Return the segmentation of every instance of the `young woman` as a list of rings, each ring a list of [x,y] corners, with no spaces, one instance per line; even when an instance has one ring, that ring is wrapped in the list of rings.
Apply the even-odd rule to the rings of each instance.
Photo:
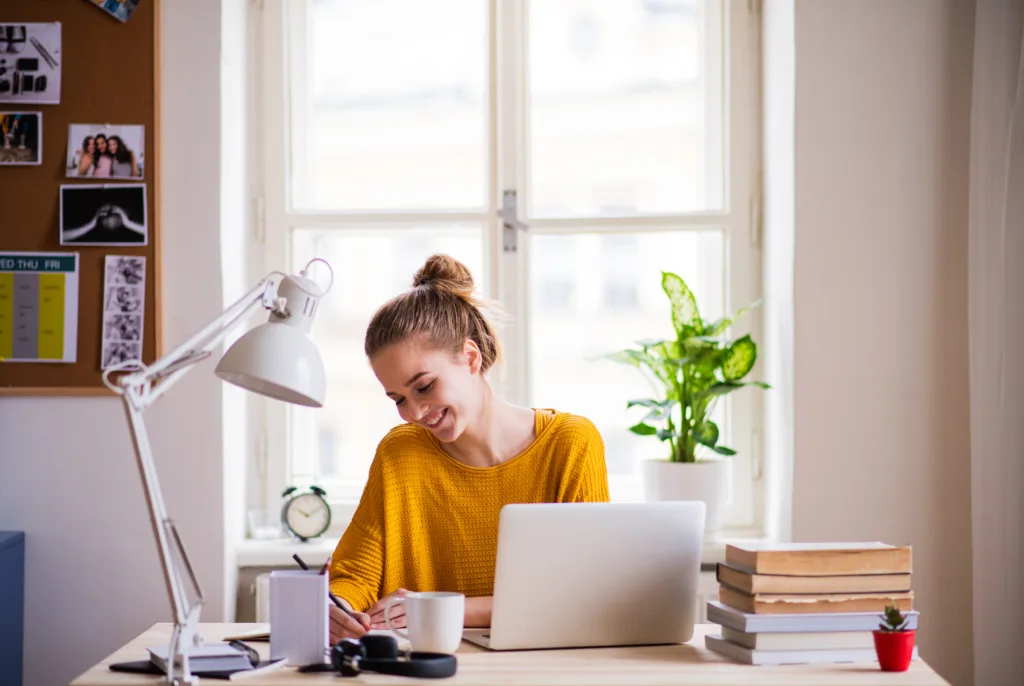
[[[111,176],[118,178],[133,178],[138,176],[138,170],[134,153],[127,147],[119,136],[114,135],[109,138],[108,143],[108,150],[112,159]]]
[[[95,145],[96,151],[94,155],[93,164],[91,175],[95,177],[110,177],[113,158],[110,153],[107,137],[103,134],[98,134],[95,138]]]
[[[81,156],[79,159],[77,168],[79,176],[91,175],[91,170],[94,164],[94,160],[96,151],[95,140],[93,136],[86,136],[82,143]]]
[[[331,641],[360,636],[372,628],[384,628],[383,605],[389,597],[412,591],[456,591],[466,594],[465,626],[490,626],[499,511],[507,503],[608,501],[608,489],[603,440],[590,420],[561,411],[521,407],[500,399],[485,376],[501,354],[498,338],[473,295],[473,278],[465,266],[448,256],[434,254],[416,274],[412,289],[387,302],[371,319],[363,345],[375,375],[405,423],[393,428],[379,443],[359,505],[333,555],[330,571],[330,590],[355,610],[355,618],[331,605]],[[392,623],[405,627],[404,603],[392,608]]]

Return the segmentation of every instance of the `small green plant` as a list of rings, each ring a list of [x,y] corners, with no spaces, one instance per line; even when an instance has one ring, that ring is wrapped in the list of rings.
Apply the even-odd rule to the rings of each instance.
[[[624,349],[604,356],[609,359],[635,367],[645,372],[655,389],[656,397],[632,400],[627,403],[627,409],[638,406],[647,409],[647,414],[629,430],[636,434],[656,437],[669,445],[670,460],[676,462],[697,462],[700,450],[709,450],[724,456],[736,455],[734,450],[718,443],[720,429],[710,418],[719,399],[734,391],[747,386],[770,388],[765,382],[741,380],[752,370],[757,358],[757,346],[749,335],[730,341],[725,334],[736,319],[758,305],[759,301],[729,317],[724,317],[713,322],[702,319],[694,295],[679,275],[662,271],[662,288],[669,300],[675,337],[671,339],[638,341],[637,348]]]
[[[883,616],[884,622],[879,624],[880,630],[884,632],[896,632],[905,631],[908,619],[904,617],[898,608],[894,605],[889,605],[885,608]]]

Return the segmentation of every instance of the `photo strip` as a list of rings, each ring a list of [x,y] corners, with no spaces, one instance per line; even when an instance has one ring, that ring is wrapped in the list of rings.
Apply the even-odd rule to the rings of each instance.
[[[42,112],[0,112],[0,166],[15,165],[39,165],[42,161]]]
[[[22,23],[18,24],[0,23],[0,103],[60,104],[61,83],[61,23]]]
[[[142,179],[144,175],[145,151],[145,126],[137,125],[70,124],[68,133],[66,177],[82,178]]]
[[[146,258],[141,256],[107,255],[105,259],[105,270],[103,320],[101,347],[101,369],[106,369],[132,360],[141,361],[143,337],[145,299],[145,278]]]
[[[123,184],[119,185],[62,185],[60,189],[60,245],[146,246],[148,242],[146,203],[146,189],[144,184]]]
[[[87,0],[93,4],[119,20],[123,23],[128,21],[140,2],[142,0]]]

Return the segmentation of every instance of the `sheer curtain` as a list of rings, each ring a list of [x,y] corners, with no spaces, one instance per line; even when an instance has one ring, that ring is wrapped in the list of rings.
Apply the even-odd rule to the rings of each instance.
[[[1019,683],[1024,674],[1024,4],[1014,0],[977,0],[976,8],[971,131],[969,242],[969,308],[971,475],[973,574],[974,674],[976,686]]]

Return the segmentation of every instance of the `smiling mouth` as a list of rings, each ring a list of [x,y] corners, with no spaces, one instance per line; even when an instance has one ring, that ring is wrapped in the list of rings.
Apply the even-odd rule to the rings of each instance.
[[[425,419],[423,423],[429,428],[437,428],[447,415],[448,411],[447,407],[444,410],[430,418]]]

